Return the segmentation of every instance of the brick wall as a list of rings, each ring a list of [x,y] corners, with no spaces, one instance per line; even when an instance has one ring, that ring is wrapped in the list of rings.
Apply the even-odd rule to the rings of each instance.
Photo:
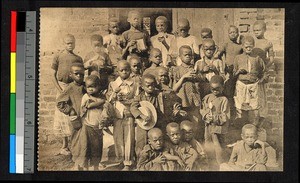
[[[265,9],[250,8],[246,9],[234,9],[234,22],[239,28],[241,34],[253,34],[253,23],[257,20],[264,20],[267,26],[267,30],[265,34],[266,39],[270,40],[273,44],[275,52],[275,63],[277,72],[271,76],[266,91],[267,97],[268,111],[268,115],[267,119],[271,124],[272,131],[282,133],[283,125],[284,91],[284,9],[276,8],[278,9]]]

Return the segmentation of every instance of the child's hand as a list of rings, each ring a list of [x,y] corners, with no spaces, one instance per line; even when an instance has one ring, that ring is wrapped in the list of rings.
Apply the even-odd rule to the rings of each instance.
[[[262,147],[266,146],[265,145],[265,143],[264,142],[260,140],[256,140],[254,143],[254,144],[258,144]]]
[[[193,70],[188,72],[182,76],[184,79],[194,78],[196,75],[195,71]]]
[[[75,108],[72,108],[69,114],[69,116],[76,116],[77,114],[75,110],[73,109]]]
[[[114,91],[115,93],[119,93],[121,90],[121,88],[119,87],[115,88]]]
[[[240,69],[239,71],[238,69],[238,74],[247,74],[248,72],[244,69]]]
[[[158,36],[158,41],[161,42],[166,42],[165,39],[165,37],[163,36],[159,37]]]
[[[205,121],[209,123],[213,121],[213,116],[211,114],[207,114],[206,116],[206,120]]]
[[[183,117],[186,117],[187,116],[187,112],[183,110],[179,110],[179,115]]]
[[[205,65],[207,66],[204,66],[203,71],[205,72],[209,71],[210,67],[209,69],[209,66]]]
[[[177,162],[182,168],[185,168],[185,163],[181,160],[182,159],[178,157]]]
[[[216,70],[217,72],[217,69],[215,65],[210,65],[209,68],[210,70],[215,72]]]
[[[136,44],[136,40],[133,40],[129,42],[128,45],[129,46],[134,46]]]
[[[150,120],[150,117],[143,114],[140,115],[140,116],[144,121],[145,124],[148,124]]]
[[[160,155],[154,159],[153,162],[153,163],[157,163],[162,164],[166,163],[166,157],[164,155]]]
[[[200,151],[200,155],[202,158],[206,158],[206,154],[203,150],[201,153]]]
[[[188,171],[192,170],[193,166],[193,164],[188,164],[187,166],[186,164],[185,170]]]

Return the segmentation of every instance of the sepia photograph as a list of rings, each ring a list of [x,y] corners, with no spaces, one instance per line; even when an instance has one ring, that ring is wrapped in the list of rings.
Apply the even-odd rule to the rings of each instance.
[[[210,171],[225,172],[229,171],[240,172],[251,171],[284,172],[284,165],[284,77],[285,8],[127,8],[107,8],[103,7],[83,8],[62,8],[42,7],[39,11],[39,47],[38,122],[37,171],[182,171],[205,172]]]

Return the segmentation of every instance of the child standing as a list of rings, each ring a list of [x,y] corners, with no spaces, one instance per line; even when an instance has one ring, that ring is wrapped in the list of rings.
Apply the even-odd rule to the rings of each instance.
[[[134,53],[138,55],[141,59],[143,65],[143,69],[149,67],[148,58],[148,52],[151,46],[150,37],[147,31],[141,30],[141,16],[139,12],[134,10],[133,11],[129,11],[127,20],[130,24],[130,29],[124,32],[123,31],[122,37],[124,46],[122,57],[126,60],[128,55]]]
[[[82,124],[81,125],[80,108],[82,98],[86,91],[85,90],[83,85],[84,73],[84,69],[83,64],[77,63],[73,63],[70,70],[69,75],[69,76],[73,81],[73,82],[69,84],[67,88],[59,95],[56,101],[58,110],[69,117],[69,122],[67,122],[72,124],[71,133],[70,144],[71,142],[70,149],[72,153],[72,159],[75,163],[75,168],[82,171],[83,167],[81,163],[81,166],[78,162],[78,161],[77,157],[80,151],[80,148],[78,147],[81,128]],[[70,121],[71,118],[71,123]]]
[[[135,83],[139,84],[139,86],[141,85],[142,71],[141,72],[142,66],[142,64],[140,58],[137,56],[133,56],[129,58],[129,62],[131,67],[131,72],[130,76],[134,81]]]
[[[174,122],[172,122],[168,124],[166,128],[168,139],[165,144],[165,152],[176,157],[175,162],[172,168],[172,164],[169,164],[169,168],[176,171],[181,170],[191,171],[196,169],[195,165],[199,155],[198,154],[195,149],[194,149],[187,143],[182,141],[181,138],[181,133],[179,124]],[[167,156],[167,157],[170,161],[172,159]]]
[[[107,125],[107,121],[113,116],[112,108],[109,104],[105,99],[105,96],[101,87],[102,83],[100,81],[99,77],[95,75],[91,75],[86,78],[85,83],[87,93],[83,95],[81,102],[81,107],[82,127],[79,142],[80,148],[79,152],[77,159],[77,163],[85,169],[88,169],[89,165],[93,167],[94,170],[98,170],[102,155],[103,139],[103,128]]]
[[[182,100],[182,109],[187,112],[188,119],[194,123],[196,138],[198,140],[203,140],[204,128],[200,122],[201,118],[200,111],[199,113],[201,103],[201,99],[199,91],[196,85],[199,82],[203,80],[203,78],[201,75],[197,75],[196,71],[194,70],[194,66],[192,62],[193,55],[192,50],[189,46],[181,46],[179,50],[179,56],[183,63],[179,66],[174,67],[172,71],[173,81],[174,79],[173,89]]]
[[[220,49],[217,54],[221,58],[224,54],[225,58],[224,57],[225,65],[225,72],[229,77],[227,81],[225,81],[224,90],[224,94],[227,98],[229,102],[230,106],[230,110],[232,121],[235,119],[235,114],[234,101],[233,96],[234,96],[236,80],[233,76],[233,67],[234,60],[237,55],[241,54],[243,50],[240,42],[238,38],[240,37],[239,35],[239,31],[237,27],[233,25],[229,25],[228,33],[229,41],[225,43],[224,44]]]
[[[234,97],[236,110],[237,114],[237,118],[247,118],[241,121],[248,121],[256,126],[259,126],[259,118],[260,116],[259,111],[262,107],[261,103],[265,103],[265,99],[259,98],[259,83],[264,82],[265,65],[263,61],[260,57],[253,57],[251,56],[255,43],[254,38],[250,36],[245,36],[242,43],[243,50],[243,54],[236,56],[234,62],[234,70],[233,72],[235,77],[237,77],[236,88],[236,93]]]
[[[164,16],[159,16],[155,19],[155,23],[156,29],[158,33],[157,35],[153,36],[150,38],[153,48],[157,48],[161,51],[162,55],[162,62],[164,67],[171,67],[171,58],[167,58],[169,57],[169,53],[170,45],[173,39],[175,39],[175,36],[166,32],[168,27],[168,21],[166,17]]]
[[[65,48],[64,50],[55,55],[51,66],[52,70],[51,77],[53,83],[57,91],[56,99],[67,87],[72,81],[70,74],[70,70],[73,63],[78,63],[83,64],[82,58],[74,53],[73,51],[75,47],[75,38],[72,34],[68,34],[64,36],[63,41]],[[70,137],[72,130],[70,129],[69,118],[61,112],[56,107],[55,109],[54,130],[57,135],[62,136],[63,141],[62,146],[60,150],[60,154],[69,155],[70,153],[68,146],[68,137]]]
[[[216,53],[216,47],[215,42],[211,39],[208,38],[203,41],[202,48],[204,55],[201,59],[196,62],[195,66],[195,70],[206,78],[206,79],[199,83],[200,95],[203,97],[210,93],[210,88],[209,83],[211,79],[214,75],[220,75],[224,77],[225,79],[225,74],[224,69],[225,65],[222,60],[214,58],[214,54]]]
[[[224,163],[220,165],[220,171],[266,171],[267,154],[265,150],[265,143],[257,139],[258,135],[257,134],[257,129],[254,125],[250,124],[247,124],[243,126],[242,131],[242,135],[241,133],[242,140],[238,142],[237,143],[233,148],[230,159],[228,163]]]
[[[118,73],[119,77],[114,81],[109,84],[107,95],[108,100],[114,105],[115,113],[116,120],[114,122],[113,135],[115,146],[115,151],[117,160],[121,163],[123,162],[124,166],[123,170],[130,170],[134,162],[134,142],[135,138],[134,119],[130,111],[130,105],[133,99],[138,93],[138,84],[134,82],[134,81],[130,76],[131,71],[130,64],[124,60],[120,60],[117,65]]]
[[[105,48],[106,48],[113,67],[113,73],[114,77],[116,77],[117,71],[116,66],[117,68],[117,62],[121,60],[122,58],[122,48],[121,46],[123,45],[122,41],[122,37],[121,37],[119,24],[120,24],[119,20],[115,18],[111,18],[110,17],[108,26],[109,32],[109,34],[103,37],[103,44]]]
[[[152,74],[154,76],[158,75],[157,74],[157,69],[160,65],[162,62],[162,55],[161,51],[157,48],[152,48],[150,51],[149,61],[151,62],[151,66],[144,71],[143,74],[144,75],[148,74]]]
[[[90,41],[91,41],[92,51],[87,54],[84,60],[84,65],[87,70],[88,68],[88,75],[92,74],[97,76],[101,78],[101,80],[105,81],[106,86],[104,86],[106,89],[109,82],[108,80],[108,76],[112,73],[112,64],[108,54],[105,51],[105,49],[103,45],[103,38],[101,35],[95,34],[91,36]]]
[[[224,134],[228,133],[228,128],[230,116],[230,112],[228,104],[228,99],[222,94],[224,87],[224,81],[222,77],[218,75],[216,75],[211,78],[210,83],[211,91],[212,93],[207,95],[203,98],[201,114],[205,123],[205,146],[208,150],[211,146],[215,154],[216,160],[219,166],[223,162],[223,158],[224,150],[223,152],[224,140]]]
[[[190,25],[189,21],[185,18],[182,18],[178,20],[178,24],[177,31],[175,34],[175,38],[171,43],[170,50],[170,54],[172,58],[172,60],[176,60],[176,65],[179,66],[180,66],[182,62],[178,56],[179,56],[179,50],[181,46],[186,45],[190,47],[192,51],[192,53],[194,57],[192,60],[192,63],[194,63],[194,58],[196,61],[199,57],[199,42],[196,37],[189,34],[190,26]]]
[[[271,42],[265,38],[266,27],[266,23],[265,22],[260,20],[261,21],[256,21],[253,26],[253,30],[255,37],[255,46],[251,54],[254,58],[258,56],[264,61],[265,67],[264,81],[260,83],[259,84],[259,97],[261,102],[260,117],[261,117],[265,118],[267,114],[267,110],[266,95],[265,96],[266,90],[266,85],[268,81],[269,75],[275,72],[274,55],[275,55],[272,42]]]

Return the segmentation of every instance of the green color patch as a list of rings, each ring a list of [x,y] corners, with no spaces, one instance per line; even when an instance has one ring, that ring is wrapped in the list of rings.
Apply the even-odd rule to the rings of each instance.
[[[16,134],[16,95],[15,93],[11,93],[10,96],[10,132],[11,136],[12,134]]]

